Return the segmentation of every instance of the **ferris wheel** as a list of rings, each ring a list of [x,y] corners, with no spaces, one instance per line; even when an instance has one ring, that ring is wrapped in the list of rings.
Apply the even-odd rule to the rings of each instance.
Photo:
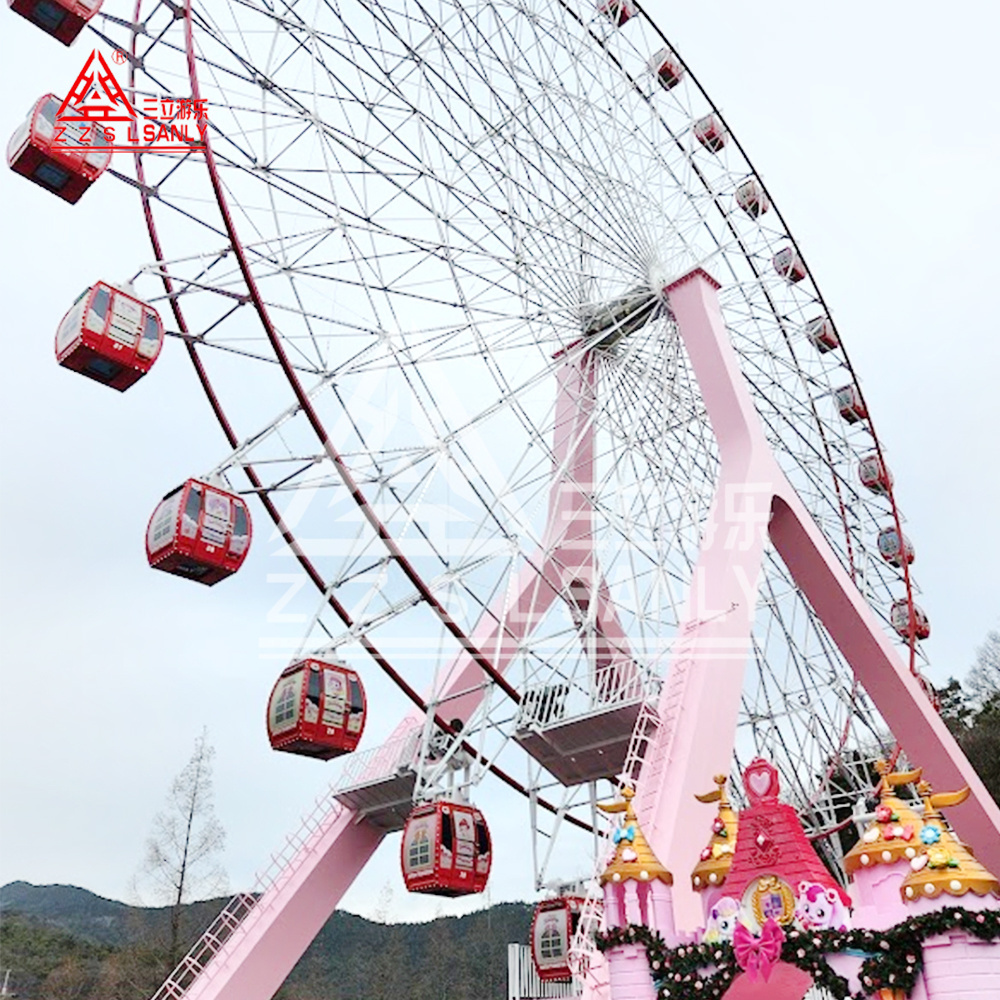
[[[337,662],[336,677],[385,673],[415,705],[385,746],[354,753],[334,792],[337,811],[322,819],[303,848],[341,863],[330,908],[386,831],[401,828],[413,801],[465,801],[490,774],[523,792],[550,847],[535,854],[537,884],[544,885],[554,834],[587,832],[608,779],[649,780],[641,749],[668,730],[663,712],[688,704],[679,686],[689,662],[717,675],[736,711],[734,736],[716,733],[724,770],[767,755],[816,835],[840,828],[874,783],[870,760],[893,751],[894,736],[795,571],[766,533],[773,511],[769,485],[746,475],[722,496],[727,440],[684,321],[678,282],[696,274],[717,301],[735,394],[760,448],[814,525],[826,559],[869,610],[885,650],[896,635],[907,674],[919,676],[926,631],[889,470],[849,356],[816,283],[771,197],[717,109],[653,23],[635,4],[553,0],[285,5],[248,1],[200,6],[138,0],[134,11],[91,22],[125,57],[131,98],[195,102],[207,109],[206,148],[117,158],[108,169],[138,188],[156,259],[138,274],[135,293],[106,288],[144,319],[153,306],[187,351],[228,443],[218,462],[166,498],[149,525],[150,554],[192,503],[202,533],[217,497],[216,546],[228,547],[229,564],[200,574],[209,583],[237,570],[250,539],[244,505],[271,518],[310,585],[290,597],[308,618],[292,664]],[[711,546],[754,555],[733,602],[699,603],[699,567]],[[746,642],[721,633],[688,648],[691,629],[731,618],[739,604]],[[159,567],[198,578],[197,561],[172,551]],[[65,333],[97,298],[96,285]]]

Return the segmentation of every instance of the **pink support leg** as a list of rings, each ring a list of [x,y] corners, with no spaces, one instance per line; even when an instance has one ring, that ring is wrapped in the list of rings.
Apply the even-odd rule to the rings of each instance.
[[[962,830],[988,865],[1000,866],[1000,812],[911,674],[898,657],[876,619],[777,464],[747,390],[718,305],[716,281],[699,268],[665,289],[704,399],[720,453],[720,479],[660,706],[661,722],[653,748],[643,768],[636,799],[639,818],[653,848],[675,875],[674,896],[679,928],[694,928],[700,921],[700,905],[686,877],[695,864],[711,819],[711,809],[694,801],[712,774],[729,772],[768,517],[771,538],[792,575],[897,737],[939,787],[970,785],[974,794],[962,813]]]
[[[541,552],[521,568],[505,596],[484,615],[473,631],[473,642],[501,673],[510,665],[524,641],[548,611],[557,596],[566,600],[574,614],[592,623],[595,640],[595,670],[601,690],[630,681],[634,668],[627,642],[593,552],[592,507],[586,494],[593,484],[594,454],[593,412],[597,361],[588,353],[580,358],[563,364],[558,371],[553,483],[550,494],[548,522]],[[266,1000],[274,994],[374,852],[385,833],[344,808],[330,815],[188,989],[185,1000]],[[468,720],[483,700],[483,669],[464,651],[451,663],[435,696],[445,718]],[[393,737],[406,734],[423,723],[423,715],[415,710],[402,720]],[[160,990],[164,998],[178,995]]]
[[[592,625],[592,655],[596,691],[609,693],[627,688],[635,673],[628,642],[600,571],[594,549],[592,493],[595,481],[595,439],[593,417],[596,399],[597,358],[591,351],[562,364],[558,370],[553,452],[554,456],[553,486],[550,493],[548,520],[543,544],[547,557],[542,577],[557,587],[568,604],[578,628],[584,629],[588,623]]]
[[[506,595],[479,620],[471,635],[477,648],[490,658],[497,671],[505,671],[522,644],[542,620],[557,596],[566,601],[580,631],[592,628],[594,689],[607,694],[626,689],[636,675],[629,645],[594,554],[593,509],[588,493],[594,486],[594,439],[593,412],[595,404],[597,360],[588,353],[562,364],[558,370],[553,445],[553,480],[549,498],[548,515],[541,551],[520,569]],[[481,669],[467,653],[460,654],[446,673],[446,688],[471,692],[443,709],[447,717],[468,719],[478,704],[479,695],[470,691],[481,679]]]

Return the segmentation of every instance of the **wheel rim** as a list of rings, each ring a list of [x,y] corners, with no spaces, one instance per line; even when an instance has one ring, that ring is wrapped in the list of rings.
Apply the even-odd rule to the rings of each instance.
[[[333,552],[313,553],[314,582],[352,612],[353,629],[325,610],[314,615],[306,646],[356,643],[360,629],[398,660],[418,637],[420,666],[450,662],[459,648],[356,509],[316,438],[328,432],[365,501],[464,634],[544,544],[555,425],[554,382],[561,365],[586,353],[581,336],[601,308],[639,287],[651,303],[659,283],[700,262],[723,280],[722,307],[752,393],[783,468],[882,618],[894,597],[913,592],[907,569],[893,571],[876,554],[877,529],[899,517],[893,499],[864,496],[853,467],[875,434],[843,425],[829,397],[835,387],[855,379],[843,351],[817,355],[803,337],[805,322],[827,310],[810,276],[792,287],[775,274],[770,259],[792,241],[775,208],[756,221],[736,207],[734,189],[755,173],[734,140],[715,156],[692,139],[693,123],[715,109],[690,76],[667,92],[645,67],[662,38],[643,16],[617,29],[597,11],[557,4],[443,5],[404,12],[360,5],[310,24],[251,5],[230,6],[226,22],[193,12],[193,74],[209,104],[220,191],[209,192],[200,157],[168,162],[145,156],[141,168],[157,193],[154,228],[167,248],[155,270],[171,276],[177,306],[212,373],[206,380],[248,439],[221,464],[257,468],[253,489],[282,506],[282,492],[334,494],[341,525]],[[669,316],[659,313],[611,346],[595,351],[597,470],[593,486],[595,554],[621,611],[633,656],[652,676],[662,673],[714,482],[718,458],[695,384]],[[775,556],[768,555],[737,752],[771,754],[798,804],[815,803],[849,741],[884,739],[883,727]],[[582,684],[589,662],[570,608],[563,601],[540,623],[511,677],[519,689],[563,677]],[[152,38],[136,86],[184,91],[184,45],[161,7],[145,16]],[[246,278],[232,262],[239,242],[262,301],[252,316]],[[309,425],[287,387],[299,380],[324,431]],[[269,321],[295,371],[283,373],[260,327]],[[227,206],[240,237],[231,240],[214,205]],[[845,794],[852,798],[867,779],[862,766]],[[329,534],[330,511],[312,513]]]

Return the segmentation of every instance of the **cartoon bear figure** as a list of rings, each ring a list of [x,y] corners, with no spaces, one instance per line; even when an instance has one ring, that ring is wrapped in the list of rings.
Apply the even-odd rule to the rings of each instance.
[[[832,929],[840,931],[848,930],[849,913],[836,889],[825,887],[817,882],[799,882],[794,917],[796,925],[805,930]]]
[[[704,943],[713,943],[732,940],[741,909],[739,902],[734,898],[726,896],[720,898],[711,908],[703,937]]]

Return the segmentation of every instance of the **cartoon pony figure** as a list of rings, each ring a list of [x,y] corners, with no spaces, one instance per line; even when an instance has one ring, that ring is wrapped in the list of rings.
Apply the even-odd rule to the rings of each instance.
[[[849,912],[845,906],[838,891],[833,888],[827,888],[818,883],[804,881],[799,883],[794,916],[795,923],[803,930],[833,929],[841,932],[848,929]]]
[[[703,938],[704,943],[713,943],[732,940],[741,909],[739,902],[734,898],[726,896],[720,898],[709,911],[709,915]]]

